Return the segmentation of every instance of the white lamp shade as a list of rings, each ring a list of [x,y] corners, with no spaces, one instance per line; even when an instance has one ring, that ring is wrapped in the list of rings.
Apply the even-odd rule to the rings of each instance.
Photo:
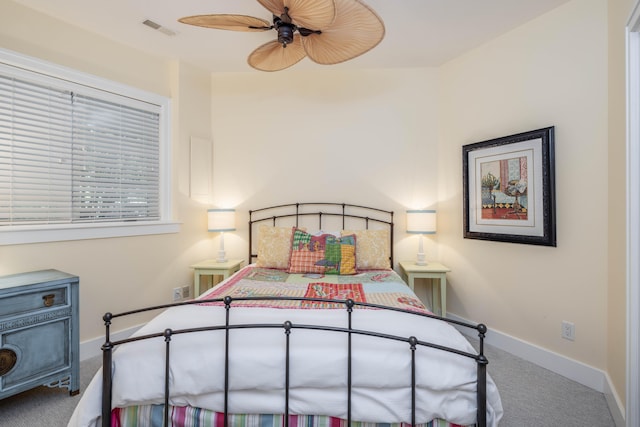
[[[436,234],[436,210],[407,210],[407,233],[420,234]]]
[[[222,232],[235,231],[235,209],[208,209],[208,232]]]

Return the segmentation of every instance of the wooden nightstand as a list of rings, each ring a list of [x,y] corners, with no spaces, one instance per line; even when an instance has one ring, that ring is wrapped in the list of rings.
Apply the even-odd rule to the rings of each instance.
[[[416,264],[415,261],[403,261],[399,263],[402,271],[403,278],[412,290],[414,290],[414,281],[416,278],[437,279],[439,280],[440,288],[440,316],[446,317],[446,273],[451,271],[449,268],[437,262],[430,262],[426,265],[421,266]],[[432,299],[434,306],[436,301],[435,292],[435,286],[432,285]]]
[[[194,298],[197,298],[200,294],[200,277],[204,275],[217,276],[222,276],[221,280],[216,283],[224,280],[240,269],[244,259],[231,259],[226,262],[220,263],[213,259],[209,260],[205,260],[192,265],[189,267],[194,269]]]

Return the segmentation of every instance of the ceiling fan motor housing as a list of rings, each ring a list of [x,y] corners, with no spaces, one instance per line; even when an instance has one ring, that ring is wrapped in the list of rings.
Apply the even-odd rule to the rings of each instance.
[[[285,48],[287,44],[293,43],[294,34],[296,27],[292,24],[284,23],[279,21],[276,26],[278,33],[278,42],[282,44]]]

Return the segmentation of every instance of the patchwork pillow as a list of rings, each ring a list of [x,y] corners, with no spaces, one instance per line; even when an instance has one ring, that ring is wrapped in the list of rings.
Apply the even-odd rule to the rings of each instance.
[[[258,246],[257,251],[258,257],[256,263],[257,267],[270,268],[287,269],[289,264],[291,245],[291,240],[294,227],[278,227],[261,224],[258,228]]]
[[[383,229],[378,230],[365,230],[351,231],[343,230],[341,235],[355,235],[358,243],[356,250],[357,270],[376,269],[386,269],[390,268],[390,237],[389,230]]]
[[[291,252],[288,273],[302,273],[333,274],[348,275],[356,273],[356,235],[346,235],[338,238],[332,234],[313,235],[296,228],[291,239]]]

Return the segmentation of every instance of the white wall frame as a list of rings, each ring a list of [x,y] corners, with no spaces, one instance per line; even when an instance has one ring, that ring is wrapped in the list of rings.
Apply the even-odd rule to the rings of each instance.
[[[626,57],[627,111],[627,242],[627,347],[626,427],[636,427],[640,425],[640,371],[640,265],[638,261],[640,257],[640,2],[637,2],[629,19],[626,30],[626,41],[627,53]]]

